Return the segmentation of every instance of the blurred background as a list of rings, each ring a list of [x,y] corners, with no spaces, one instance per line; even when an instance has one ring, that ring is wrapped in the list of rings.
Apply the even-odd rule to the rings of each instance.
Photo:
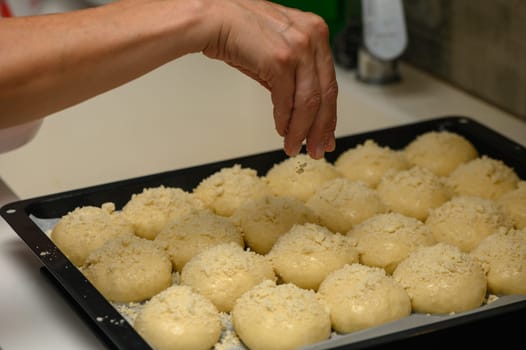
[[[526,121],[526,1],[518,0],[402,0],[408,39],[408,45],[400,59],[435,76]],[[371,0],[338,0],[330,1],[308,0],[272,0],[278,3],[316,13],[324,17],[331,30],[331,39],[338,64],[351,69],[356,67],[356,51],[361,44],[362,14],[362,4]]]
[[[403,18],[407,39],[407,44],[397,61],[401,60],[494,105],[499,108],[526,121],[526,1],[520,0],[330,0],[326,1],[314,0],[270,0],[286,6],[293,7],[318,14],[324,18],[330,29],[330,37],[337,64],[348,69],[357,69],[359,48],[363,45],[363,7],[376,3],[378,10],[399,1],[403,8]],[[97,6],[115,0],[5,0],[12,8],[29,7],[40,8],[47,12],[71,10],[88,6]],[[382,19],[385,23],[392,14],[384,13]],[[390,82],[398,79],[385,79]]]
[[[462,115],[473,118],[523,144],[526,138],[526,0],[267,0],[319,14],[328,24],[339,86],[337,137],[440,116]],[[118,88],[56,113],[45,121],[37,133],[39,122],[28,130],[1,130],[0,138],[0,159],[1,177],[23,198],[179,168],[279,148],[283,143],[271,122],[272,108],[267,91],[254,81],[221,62],[207,59],[203,55],[193,54],[176,60]],[[94,6],[116,0],[0,0],[0,4],[8,4],[14,15],[62,12]],[[44,170],[38,177],[29,175],[25,163]],[[4,134],[19,135],[18,131],[27,134],[19,143],[11,142]],[[85,164],[99,164],[92,168]]]

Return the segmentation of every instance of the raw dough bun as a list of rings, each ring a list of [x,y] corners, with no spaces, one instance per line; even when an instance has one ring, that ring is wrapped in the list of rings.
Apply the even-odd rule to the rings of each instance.
[[[430,228],[436,240],[458,246],[462,251],[467,252],[471,251],[480,241],[497,230],[500,226],[511,227],[511,223],[507,218],[502,210],[495,201],[479,197],[471,196],[458,196],[431,211],[429,216],[426,221],[426,225]]]
[[[519,229],[526,228],[526,181],[520,181],[518,185],[517,189],[509,191],[498,198],[497,201],[502,207],[507,216],[512,220],[514,227]]]
[[[391,211],[400,213],[420,220],[424,220],[428,217],[429,210],[439,206],[451,198],[452,192],[446,185],[442,178],[434,174],[431,170],[417,166],[415,166],[409,169],[397,172],[391,171],[385,174],[377,188],[378,193],[381,199]]]
[[[327,181],[319,187],[311,197],[307,200],[306,205],[312,209],[316,214],[320,216],[321,224],[333,231],[345,234],[355,225],[374,215],[387,211],[376,190],[370,188],[365,184],[342,177]]]
[[[222,329],[220,314],[211,301],[199,294],[194,292],[187,286],[173,285],[155,296],[142,307],[134,323],[134,327],[143,338],[156,350],[209,350],[219,341]]]
[[[125,205],[122,210],[123,215],[134,225],[136,234],[141,237],[149,239],[154,239],[159,232],[163,229],[167,222],[187,213],[188,212],[195,209],[204,208],[204,204],[190,193],[178,188],[160,186],[152,188],[145,188],[141,193],[133,194],[131,198]]]
[[[299,154],[296,156],[287,158],[281,162],[276,164],[266,173],[266,179],[273,194],[280,196],[290,197],[298,199],[304,202],[308,200],[310,197],[321,184],[329,180],[342,176],[342,174],[330,163],[324,158],[316,160],[305,154]]]
[[[431,231],[425,224],[417,219],[397,213],[386,213],[374,216],[366,220],[352,229],[347,235],[356,241],[361,263],[365,265],[383,268],[387,273],[391,274],[399,263],[418,247],[423,246],[429,246],[436,243]]]
[[[90,254],[87,259],[82,271],[89,281],[109,300],[115,302],[140,302],[149,298],[170,286],[172,282],[172,266],[168,254],[154,242],[135,236],[123,236],[112,240]]]
[[[347,264],[358,262],[358,252],[355,247],[355,242],[349,238],[338,233],[333,233],[325,227],[310,223],[293,226],[290,231],[280,237],[267,255],[271,262],[278,276],[285,282],[293,283],[301,288],[317,290],[323,279],[331,272]]]
[[[269,194],[270,192],[265,180],[257,174],[256,170],[249,168],[244,168],[237,164],[231,167],[223,168],[204,179],[200,182],[193,192],[196,197],[200,199],[211,209],[217,214],[224,216],[231,216],[238,207],[250,199],[259,198]]]
[[[332,326],[335,331],[341,333],[348,333],[387,323],[410,315],[412,310],[409,296],[402,286],[398,283],[381,268],[371,267],[360,264],[351,264],[343,267],[329,274],[320,286],[318,293],[326,303],[330,311]]]
[[[276,277],[271,263],[263,256],[251,251],[246,251],[237,244],[233,243],[224,243],[208,249],[193,257],[183,268],[180,277],[180,283],[191,287],[197,292],[211,300],[220,312],[230,312],[236,299],[248,290],[267,279],[275,281]]]
[[[242,295],[236,302],[232,311],[232,320],[235,331],[244,344],[251,350],[266,350],[271,349],[294,350],[304,346],[328,339],[331,333],[331,325],[329,313],[314,291],[302,289],[292,284],[285,284],[277,285],[270,280],[266,280]]]
[[[471,254],[482,263],[483,268],[485,269],[488,282],[488,291],[496,295],[519,294],[526,294],[526,229],[518,230],[512,229],[510,230],[500,230],[482,240],[478,246],[472,250]]]
[[[385,173],[389,170],[403,170],[408,169],[410,165],[401,152],[392,149],[388,147],[383,147],[377,144],[374,140],[368,139],[363,143],[347,150],[340,154],[334,163],[337,170],[339,170],[343,175],[351,180],[362,181],[372,188],[376,187]]]
[[[460,165],[478,157],[478,153],[472,143],[462,136],[456,133],[448,131],[430,131],[418,136],[406,146],[403,152],[406,157],[411,164],[421,166],[429,169],[439,176],[447,176]]]
[[[244,243],[242,234],[239,228],[230,220],[226,217],[218,215],[207,209],[196,210],[185,215],[168,223],[155,239],[169,254],[175,269],[180,272],[186,263],[195,255],[209,248],[219,244],[233,242],[244,248]]]
[[[472,195],[492,199],[496,199],[505,193],[517,188],[519,178],[513,169],[500,160],[494,159],[484,155],[483,156],[458,166],[447,178],[448,183],[457,195]]]
[[[262,198],[250,201],[238,208],[234,213],[231,218],[241,229],[246,245],[252,250],[260,254],[264,254],[268,253],[278,238],[290,230],[294,224],[303,224],[308,222],[315,223],[319,223],[319,217],[301,201],[293,198],[271,196],[267,196]]]
[[[394,279],[404,287],[411,298],[413,311],[420,313],[443,314],[457,313],[474,309],[480,306],[484,301],[487,289],[487,281],[483,269],[476,259],[467,253],[462,252],[458,247],[445,243],[437,243],[436,245],[418,248],[399,264],[393,273]]]
[[[110,240],[119,236],[126,235],[134,235],[134,230],[132,224],[126,220],[123,216],[116,212],[114,203],[109,202],[102,204],[101,208],[94,206],[89,206],[79,207],[65,215],[61,217],[51,231],[50,236],[55,245],[66,255],[71,262],[77,266],[83,265],[88,255]]]

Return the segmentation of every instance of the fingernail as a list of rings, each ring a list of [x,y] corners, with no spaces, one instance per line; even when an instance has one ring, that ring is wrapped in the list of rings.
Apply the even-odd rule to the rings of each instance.
[[[315,159],[320,159],[324,157],[325,151],[325,143],[320,143],[322,144],[318,144],[314,151],[314,155],[313,155]]]
[[[289,148],[289,152],[288,150],[287,154],[292,157],[298,155],[300,153],[302,146],[302,144],[300,144],[295,147],[296,148]]]
[[[334,135],[328,135],[324,144],[325,147],[324,148],[325,151],[330,152],[334,151],[336,147],[336,143],[335,140]]]

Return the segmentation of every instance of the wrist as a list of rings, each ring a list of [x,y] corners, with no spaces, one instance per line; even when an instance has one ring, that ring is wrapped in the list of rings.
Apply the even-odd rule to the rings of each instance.
[[[209,41],[211,36],[215,35],[213,22],[210,20],[211,0],[172,0],[168,1],[158,0],[123,0],[114,4],[121,7],[120,11],[127,11],[132,30],[136,30],[135,34],[138,40],[146,40],[151,43],[157,43],[157,49],[165,51],[168,60],[172,60],[183,55],[202,51]]]

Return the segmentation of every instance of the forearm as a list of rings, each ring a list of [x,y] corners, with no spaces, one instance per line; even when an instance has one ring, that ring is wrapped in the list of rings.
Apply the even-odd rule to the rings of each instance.
[[[0,128],[6,127],[40,118],[121,85],[156,68],[173,59],[192,52],[202,52],[210,58],[222,60],[259,82],[269,90],[274,108],[273,115],[277,132],[284,137],[284,148],[288,155],[297,154],[306,139],[308,153],[315,158],[323,158],[324,152],[334,150],[335,142],[337,82],[328,37],[328,27],[321,17],[263,0],[120,0],[112,4],[76,12],[38,17],[0,19]]]
[[[201,51],[206,43],[207,34],[196,33],[197,29],[205,32],[207,24],[201,23],[206,10],[198,1],[158,1],[124,0],[105,6],[64,14],[17,18],[0,20],[0,128],[40,118],[85,100],[123,84],[148,72],[171,60],[188,53]]]

